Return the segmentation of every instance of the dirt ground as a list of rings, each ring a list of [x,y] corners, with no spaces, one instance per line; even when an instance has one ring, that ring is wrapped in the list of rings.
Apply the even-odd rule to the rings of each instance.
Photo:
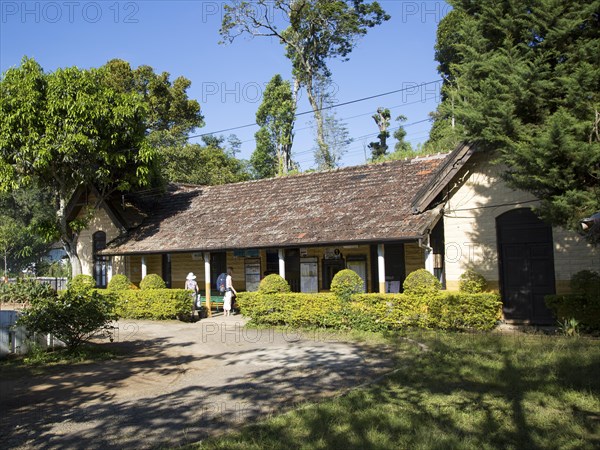
[[[123,350],[124,356],[115,360],[55,367],[41,375],[26,375],[17,379],[0,379],[0,440],[2,448],[75,449],[150,448],[164,446],[176,446],[197,441],[216,433],[222,433],[269,414],[286,410],[301,402],[316,400],[337,394],[389,371],[392,366],[392,356],[382,349],[351,343],[334,341],[331,337],[317,332],[298,333],[247,329],[243,318],[218,316],[195,323],[139,321],[121,322],[115,345]]]

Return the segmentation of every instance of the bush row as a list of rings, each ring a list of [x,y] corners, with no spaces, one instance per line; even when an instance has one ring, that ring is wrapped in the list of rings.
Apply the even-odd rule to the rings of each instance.
[[[115,300],[115,311],[119,317],[130,319],[151,319],[155,320],[172,319],[180,318],[189,316],[192,310],[193,302],[189,291],[181,289],[152,289],[150,290],[123,290],[119,291],[99,290],[102,294],[114,296]]]
[[[355,294],[350,301],[345,301],[332,294],[322,293],[318,294],[284,293],[266,295],[257,293],[239,293],[237,301],[242,313],[258,324],[315,327],[326,327],[340,329],[348,328],[366,331],[376,331],[400,329],[408,327],[417,327],[435,329],[465,329],[488,330],[493,328],[501,317],[501,303],[499,295],[495,293],[472,294],[459,292],[442,292],[429,296],[421,296],[402,294]]]

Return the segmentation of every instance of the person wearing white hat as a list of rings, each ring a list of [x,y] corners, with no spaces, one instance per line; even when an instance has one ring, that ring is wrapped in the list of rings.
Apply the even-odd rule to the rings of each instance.
[[[196,281],[196,276],[191,272],[186,276],[185,289],[192,291],[193,303],[193,309],[198,311],[198,315],[200,316],[200,306],[199,289],[198,285]]]

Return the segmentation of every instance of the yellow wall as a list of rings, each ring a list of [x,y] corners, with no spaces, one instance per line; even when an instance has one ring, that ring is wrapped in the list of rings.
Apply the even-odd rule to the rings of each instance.
[[[457,178],[464,180],[451,194],[445,206],[444,222],[445,238],[445,260],[447,289],[457,289],[461,273],[470,268],[482,274],[489,282],[489,289],[497,289],[499,282],[499,273],[496,228],[496,218],[507,211],[518,208],[535,207],[538,201],[531,194],[509,188],[500,176],[502,168],[498,166],[492,166],[487,155],[478,153],[473,156]],[[580,270],[600,267],[600,252],[589,245],[575,233],[553,227],[555,272],[557,292],[565,292],[570,278],[574,273]]]
[[[204,257],[197,256],[193,258],[191,253],[179,253],[171,255],[172,288],[183,288],[186,275],[190,272],[194,273],[201,290],[204,291]],[[246,290],[245,269],[246,260],[254,262],[257,258],[249,258],[234,256],[233,252],[226,252],[226,265],[233,268],[233,283],[236,290],[242,291]],[[347,247],[341,246],[333,248],[339,248],[345,258],[352,256],[364,256],[367,264],[367,287],[371,288],[370,253],[370,247],[366,245]],[[123,271],[118,273],[125,273],[133,283],[138,285],[141,280],[141,256],[129,256],[124,258]],[[407,250],[407,271],[423,267],[423,254],[421,249],[411,243],[411,248]],[[158,255],[146,255],[147,274],[155,273],[162,276],[162,257]],[[318,257],[319,290],[322,290],[322,273],[321,266],[325,251],[325,247],[312,247],[307,249],[307,257]],[[266,250],[260,250],[261,275],[266,271]]]
[[[407,275],[416,270],[421,269],[425,267],[425,257],[424,250],[416,243],[408,243],[404,245],[405,253],[405,261],[406,275]]]
[[[94,263],[93,254],[93,234],[98,231],[105,231],[107,243],[119,236],[120,232],[119,228],[113,223],[105,209],[102,207],[95,210],[87,228],[81,231],[77,244],[77,253],[80,259],[82,267],[82,274],[93,276],[93,267]],[[84,214],[83,210],[80,217]]]

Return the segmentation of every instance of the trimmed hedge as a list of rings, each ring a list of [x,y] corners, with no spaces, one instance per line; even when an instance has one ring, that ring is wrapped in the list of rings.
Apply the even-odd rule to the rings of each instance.
[[[160,320],[181,318],[190,316],[192,309],[193,301],[189,291],[182,289],[150,289],[146,290],[131,290],[115,291],[99,290],[101,293],[113,295],[116,299],[115,311],[120,317],[128,319],[143,319]]]
[[[499,295],[495,293],[472,294],[452,292],[440,292],[435,295],[421,296],[402,294],[359,294],[352,296],[350,302],[345,302],[335,295],[322,293],[316,294],[305,294],[297,293],[266,295],[254,292],[240,294],[237,299],[241,312],[259,324],[316,327],[324,327],[370,331],[396,330],[411,327],[435,329],[476,330],[488,330],[494,328],[501,316],[501,303]]]
[[[257,323],[271,325],[309,326],[328,327],[340,327],[341,302],[335,295],[327,293],[321,294],[286,293],[265,294],[260,292],[240,292],[236,298],[236,302],[242,314],[251,318]]]

